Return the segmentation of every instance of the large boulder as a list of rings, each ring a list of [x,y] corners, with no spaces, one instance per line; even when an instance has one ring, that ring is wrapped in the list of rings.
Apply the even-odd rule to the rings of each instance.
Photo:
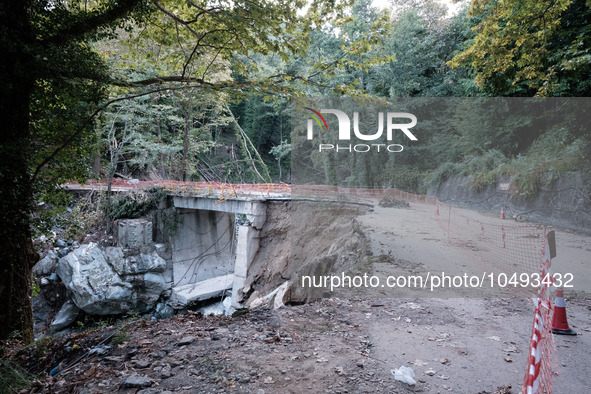
[[[35,264],[33,268],[33,274],[36,276],[47,276],[54,272],[57,264],[58,256],[56,252],[52,250],[50,250],[45,257]]]
[[[81,246],[59,260],[57,267],[57,273],[68,290],[72,291],[72,299],[79,308],[90,314],[103,315],[119,314],[131,311],[145,312],[152,308],[166,289],[167,285],[161,272],[166,265],[164,261],[156,253],[125,257],[121,248],[110,248],[106,251],[93,242]]]
[[[50,326],[50,331],[55,332],[59,331],[73,323],[79,315],[80,310],[72,300],[68,300],[62,307],[53,320]]]
[[[120,275],[133,275],[151,272],[164,272],[166,268],[166,261],[155,252],[150,254],[142,253],[125,257],[122,248],[118,247],[107,247],[105,251],[108,261],[115,271]]]

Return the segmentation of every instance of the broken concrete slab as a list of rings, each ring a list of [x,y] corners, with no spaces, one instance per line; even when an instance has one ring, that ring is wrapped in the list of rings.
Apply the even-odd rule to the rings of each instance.
[[[234,281],[234,274],[229,274],[227,275],[219,276],[195,283],[176,287],[172,289],[172,303],[178,307],[182,307],[187,305],[191,302],[205,300],[221,294],[225,291],[231,289]]]
[[[285,305],[284,300],[285,294],[289,288],[290,284],[290,281],[286,281],[278,287],[268,294],[263,297],[258,297],[249,302],[248,305],[250,309],[254,309],[263,305],[269,305],[272,301],[273,305],[273,309],[279,309]]]

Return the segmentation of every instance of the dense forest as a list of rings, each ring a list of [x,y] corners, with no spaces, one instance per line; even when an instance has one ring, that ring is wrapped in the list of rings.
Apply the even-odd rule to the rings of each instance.
[[[423,138],[425,143],[401,159],[387,161],[379,176],[367,181],[370,166],[382,165],[368,159],[362,174],[349,173],[345,185],[392,186],[417,193],[453,174],[474,175],[474,187],[485,185],[501,175],[511,175],[520,181],[522,193],[535,193],[537,186],[566,172],[590,167],[591,137],[582,119],[587,104],[571,98],[589,96],[591,64],[589,24],[591,9],[587,0],[474,0],[449,14],[446,6],[435,0],[396,0],[383,10],[373,7],[371,0],[341,1],[162,0],[158,1],[118,0],[27,0],[0,4],[2,60],[0,64],[0,113],[3,118],[0,173],[2,210],[0,244],[3,259],[0,282],[2,339],[15,332],[31,340],[30,270],[37,257],[31,239],[36,226],[35,209],[39,200],[60,207],[59,184],[72,180],[127,178],[222,181],[227,182],[292,182],[292,174],[291,99],[301,97],[349,97],[381,99],[471,97],[482,101],[446,101],[453,112],[445,126]],[[547,110],[531,111],[526,105],[514,109],[509,98],[565,97],[558,101],[547,101]],[[565,103],[570,109],[567,116],[555,116]],[[509,101],[489,103],[489,97],[505,97]],[[484,111],[474,111],[475,102]],[[327,175],[326,183],[337,182]]]
[[[537,3],[515,2],[512,7],[519,10],[518,16],[476,3],[459,7],[454,15],[449,15],[446,6],[434,1],[398,1],[385,9],[374,8],[370,0],[358,0],[332,22],[310,30],[304,50],[288,56],[271,48],[264,51],[249,50],[247,54],[233,52],[229,62],[210,61],[210,50],[205,49],[200,61],[205,62],[209,78],[239,85],[229,89],[185,88],[181,82],[150,94],[151,85],[140,91],[140,97],[115,103],[100,113],[94,124],[96,142],[93,146],[94,173],[84,176],[104,178],[111,176],[146,179],[202,180],[230,182],[291,182],[291,101],[297,97],[380,97],[388,100],[423,97],[509,97],[586,96],[588,91],[586,49],[588,8],[581,2],[572,4],[561,11],[552,7],[547,12]],[[376,167],[387,166],[378,177],[346,173],[345,185],[393,187],[419,193],[454,174],[475,175],[474,188],[483,187],[502,175],[516,176],[520,193],[534,193],[539,184],[556,178],[562,172],[584,168],[589,150],[588,132],[579,121],[579,129],[561,127],[578,115],[569,114],[565,122],[548,121],[548,117],[518,100],[500,102],[492,100],[485,103],[465,102],[460,105],[449,104],[439,113],[453,119],[445,125],[427,122],[438,133],[424,133],[423,143],[408,154],[370,165]],[[94,44],[111,68],[127,74],[124,78],[149,78],[155,75],[191,72],[177,57],[189,44],[173,38],[175,50],[169,48],[163,53],[162,35],[135,28]],[[494,34],[489,30],[501,21],[509,25],[542,11],[548,13],[527,29]],[[111,89],[110,94],[113,99],[129,93],[126,89]],[[164,13],[162,22],[183,24]],[[274,46],[287,38],[267,36]],[[552,17],[554,25],[549,27],[543,22]],[[563,100],[554,103],[565,112]],[[324,183],[336,183],[325,175]],[[556,12],[562,22],[556,26]],[[473,127],[485,123],[489,128]],[[478,119],[468,114],[480,113]]]

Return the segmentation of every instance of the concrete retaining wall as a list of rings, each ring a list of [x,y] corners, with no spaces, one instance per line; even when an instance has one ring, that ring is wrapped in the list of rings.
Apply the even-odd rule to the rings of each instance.
[[[203,210],[178,209],[178,230],[172,240],[172,253],[174,286],[179,286],[209,279],[218,276],[234,273],[233,235],[234,231],[234,215],[229,213]]]

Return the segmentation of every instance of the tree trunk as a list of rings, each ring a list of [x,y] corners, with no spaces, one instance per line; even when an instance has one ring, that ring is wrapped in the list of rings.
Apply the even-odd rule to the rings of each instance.
[[[3,28],[0,34],[0,51],[3,55],[0,61],[0,118],[2,122],[0,129],[0,327],[0,340],[17,334],[28,342],[33,340],[33,323],[31,301],[32,268],[38,257],[34,251],[30,222],[33,198],[27,158],[30,157],[29,105],[34,81],[32,60],[27,53],[32,37],[26,10],[28,1],[3,2],[0,6],[0,24]]]
[[[181,181],[188,181],[187,176],[187,165],[189,146],[190,117],[189,110],[187,109],[183,109],[184,115],[184,123],[183,146],[182,160],[181,171]]]
[[[115,170],[113,167],[112,159],[109,168],[108,177],[105,209],[106,223],[106,234],[111,234],[112,232],[111,204],[112,202],[112,183],[114,176]]]
[[[166,168],[166,164],[165,157],[164,153],[160,152],[159,154],[160,168],[160,176],[164,179],[168,179]],[[156,114],[156,124],[158,139],[158,143],[162,145],[163,144],[162,135],[161,121],[160,110]],[[157,107],[159,101],[160,95],[158,91],[154,97],[154,103]]]
[[[95,151],[92,155],[92,174],[98,178],[100,178],[101,174],[101,168],[100,153],[99,151]]]

